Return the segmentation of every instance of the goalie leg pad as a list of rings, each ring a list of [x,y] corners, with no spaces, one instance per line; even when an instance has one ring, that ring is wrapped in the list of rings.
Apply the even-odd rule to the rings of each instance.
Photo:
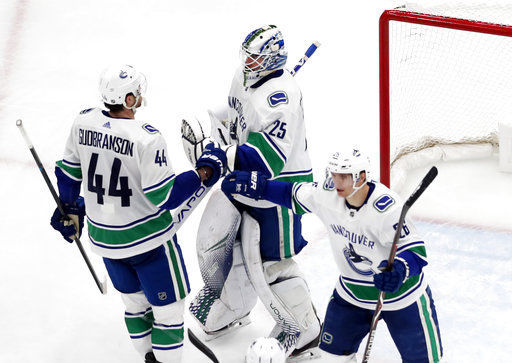
[[[301,332],[301,334],[296,344],[295,348],[298,350],[318,337],[320,333],[320,323],[312,304],[309,289],[295,261],[290,259],[279,261],[268,261],[263,264],[265,275],[272,291],[282,302],[289,310],[291,314],[298,324]]]
[[[125,305],[125,322],[133,345],[139,354],[143,357],[147,353],[152,351],[151,334],[154,318],[151,306],[143,292],[139,292],[129,294],[121,293],[121,297]]]
[[[164,306],[153,306],[154,320],[151,336],[152,348],[157,361],[164,363],[176,362],[180,362],[183,349],[184,329],[184,299]]]
[[[301,332],[299,324],[288,307],[283,302],[272,290],[267,281],[263,268],[259,246],[260,230],[258,222],[244,211],[242,225],[242,249],[247,273],[251,281],[258,296],[279,327],[272,330],[277,332],[281,331],[276,338],[280,341],[289,356],[294,349],[298,338]]]
[[[189,307],[190,311],[206,332],[212,332],[223,328],[234,321],[248,314],[256,303],[257,297],[245,271],[239,242],[235,241],[242,217],[238,211],[221,191],[216,191],[212,195],[203,214],[198,233],[197,246],[199,265],[205,286],[201,290]]]

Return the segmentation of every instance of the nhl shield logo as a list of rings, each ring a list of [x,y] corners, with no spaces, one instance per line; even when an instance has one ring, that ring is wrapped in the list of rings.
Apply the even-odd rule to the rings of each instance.
[[[162,301],[167,299],[167,295],[166,292],[159,292],[158,295],[159,300],[163,300]]]

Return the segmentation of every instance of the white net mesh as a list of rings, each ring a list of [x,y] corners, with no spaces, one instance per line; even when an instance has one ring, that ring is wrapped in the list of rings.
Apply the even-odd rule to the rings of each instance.
[[[494,35],[395,21],[389,23],[390,75],[390,151],[391,162],[405,154],[438,144],[497,142],[498,122],[510,122],[512,118],[512,37]],[[439,6],[427,9],[417,5],[409,4],[400,10],[512,25],[512,6]]]

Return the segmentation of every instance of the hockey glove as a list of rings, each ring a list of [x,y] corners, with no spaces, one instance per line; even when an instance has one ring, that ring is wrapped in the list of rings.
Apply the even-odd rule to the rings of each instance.
[[[211,143],[206,146],[204,151],[201,155],[196,164],[196,169],[203,167],[210,167],[212,170],[212,175],[207,179],[203,182],[206,187],[210,187],[214,185],[221,177],[225,175],[226,171],[226,167],[227,161],[226,154],[223,150],[213,143]]]
[[[66,204],[62,203],[64,211],[68,215],[64,216],[60,213],[59,208],[56,208],[51,218],[50,224],[55,230],[59,231],[65,240],[69,242],[73,242],[73,237],[78,234],[78,237],[80,237],[84,224],[85,208],[84,199],[80,195],[74,204]],[[77,232],[75,226],[75,222],[79,227],[79,231]]]
[[[407,277],[407,267],[405,263],[400,259],[395,259],[390,270],[384,270],[383,272],[374,275],[374,284],[377,289],[381,291],[386,292],[392,293],[398,291]],[[378,269],[386,268],[387,264],[387,260],[384,260],[379,264]]]
[[[233,194],[238,194],[252,199],[259,200],[263,197],[265,190],[267,181],[267,177],[262,173],[255,171],[250,172],[246,171],[235,171],[228,175],[224,180],[221,187],[223,192],[229,197]]]

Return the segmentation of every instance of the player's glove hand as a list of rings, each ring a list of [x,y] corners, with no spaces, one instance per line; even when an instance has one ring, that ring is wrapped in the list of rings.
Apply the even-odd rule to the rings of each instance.
[[[383,272],[374,275],[374,283],[375,287],[381,291],[392,293],[398,291],[401,286],[406,278],[407,269],[405,265],[401,260],[395,259],[393,263],[390,271],[384,270]],[[387,267],[387,260],[385,260],[380,263],[378,267],[379,269]]]
[[[233,194],[238,194],[256,200],[262,199],[266,187],[267,177],[262,173],[255,171],[250,172],[244,171],[235,171],[230,174],[223,180],[221,188],[224,193],[229,197]]]
[[[56,208],[51,218],[50,224],[55,230],[59,231],[65,240],[71,243],[73,240],[74,235],[78,234],[78,237],[80,237],[84,225],[85,207],[84,201],[83,197],[78,197],[75,203],[71,204],[66,204],[62,203],[65,212],[68,216],[63,216],[60,212],[58,208]],[[75,222],[79,227],[78,233],[75,226]]]
[[[201,155],[196,164],[196,169],[203,167],[210,167],[212,171],[212,175],[207,179],[203,182],[206,187],[210,187],[214,185],[221,177],[225,175],[226,169],[227,160],[225,151],[218,147],[218,144],[212,142],[206,146],[204,151]]]

